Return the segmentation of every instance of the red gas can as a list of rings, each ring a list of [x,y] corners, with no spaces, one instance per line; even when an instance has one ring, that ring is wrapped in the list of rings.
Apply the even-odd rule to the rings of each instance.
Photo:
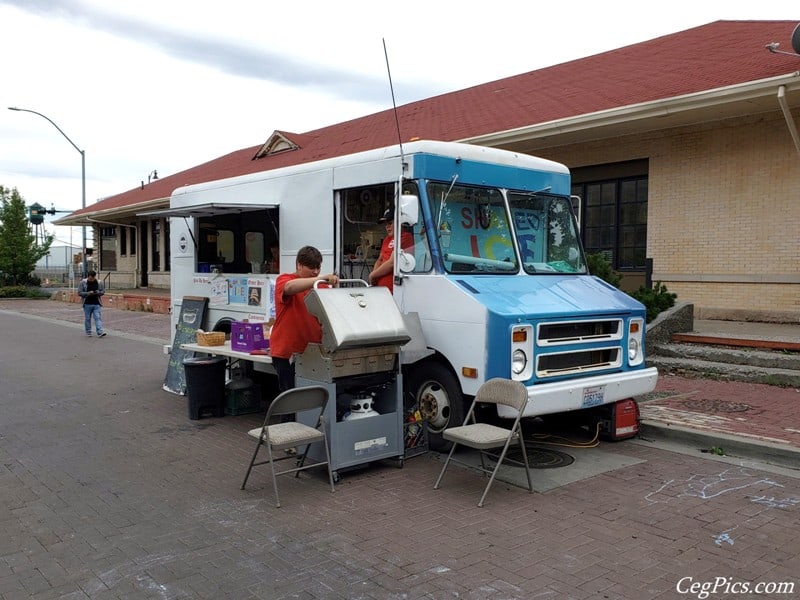
[[[638,434],[639,430],[640,415],[638,405],[634,399],[625,399],[603,407],[604,411],[600,423],[600,434],[603,439],[617,441],[634,437]]]

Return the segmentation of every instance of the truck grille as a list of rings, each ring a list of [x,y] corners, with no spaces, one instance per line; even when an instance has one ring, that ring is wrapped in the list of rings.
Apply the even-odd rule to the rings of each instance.
[[[592,321],[577,321],[553,323],[547,323],[539,325],[536,343],[542,346],[560,344],[571,344],[582,342],[604,340],[618,340],[622,338],[622,320],[617,318],[612,320]]]
[[[547,378],[586,374],[586,373],[621,368],[622,362],[623,319],[618,319],[554,322],[539,324],[537,329],[536,374],[537,378]],[[557,351],[559,346],[573,346],[581,343],[582,349]],[[554,350],[549,352],[542,349]]]

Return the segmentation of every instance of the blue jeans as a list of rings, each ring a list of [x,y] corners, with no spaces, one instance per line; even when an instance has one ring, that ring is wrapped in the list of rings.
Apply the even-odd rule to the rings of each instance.
[[[101,305],[97,304],[85,304],[83,305],[85,317],[84,325],[85,323],[85,331],[87,335],[91,335],[91,319],[94,318],[96,332],[98,336],[103,333],[103,330]]]

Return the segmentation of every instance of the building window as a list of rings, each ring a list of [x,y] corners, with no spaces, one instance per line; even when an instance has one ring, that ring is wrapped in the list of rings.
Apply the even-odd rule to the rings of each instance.
[[[151,254],[152,258],[151,267],[151,271],[160,271],[160,249],[161,227],[161,220],[155,220],[152,222],[151,235]]]
[[[123,226],[124,227],[120,227],[120,256],[127,256],[127,228]]]
[[[130,255],[135,256],[137,252],[137,240],[138,230],[134,230],[133,234],[130,237]]]
[[[639,176],[573,184],[572,193],[582,198],[582,219],[581,230],[585,248],[587,254],[602,254],[610,263],[613,268],[620,271],[646,269],[648,180],[646,176]]]
[[[113,271],[117,269],[116,259],[117,257],[117,246],[116,227],[102,227],[100,230],[100,269],[107,271]]]

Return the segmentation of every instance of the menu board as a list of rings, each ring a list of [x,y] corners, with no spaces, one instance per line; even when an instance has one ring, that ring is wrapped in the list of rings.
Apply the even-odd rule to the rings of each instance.
[[[181,344],[196,343],[196,331],[202,327],[209,301],[209,297],[199,297],[187,296],[183,298],[180,313],[174,334],[173,344],[169,358],[168,366],[163,386],[164,390],[177,394],[186,395],[186,382],[183,361],[194,352],[181,349]]]

